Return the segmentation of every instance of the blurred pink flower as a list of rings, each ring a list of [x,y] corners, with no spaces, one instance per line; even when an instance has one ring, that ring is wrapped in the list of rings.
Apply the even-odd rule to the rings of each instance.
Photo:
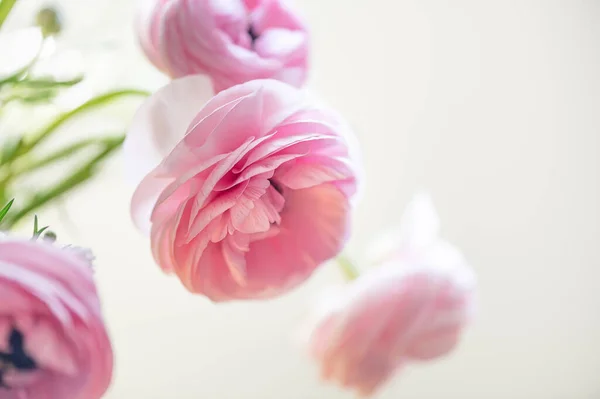
[[[438,223],[436,214],[428,197],[419,195],[411,204],[404,218],[401,231],[395,235],[393,251],[383,255],[383,263],[328,296],[321,304],[309,341],[311,354],[320,364],[322,377],[354,390],[363,396],[370,396],[397,371],[408,362],[431,360],[446,355],[457,345],[462,331],[473,313],[475,278],[459,251],[447,243],[438,239]]]
[[[175,80],[152,96],[138,111],[125,143],[125,154],[132,178],[137,187],[132,200],[132,214],[137,227],[151,233],[151,244],[155,260],[167,272],[174,272],[190,292],[203,294],[215,301],[274,297],[287,291],[304,281],[323,262],[335,256],[343,247],[350,230],[351,199],[358,188],[356,146],[349,130],[332,111],[316,106],[305,93],[286,84],[273,80],[252,81],[221,92],[203,106],[208,81],[204,76],[196,75]]]
[[[255,79],[273,78],[300,87],[306,79],[308,59],[308,36],[307,27],[285,0],[143,0],[136,24],[140,43],[150,61],[158,68],[174,78],[195,74],[206,74],[211,78],[216,92]]]
[[[107,389],[112,378],[113,356],[110,342],[102,318],[100,305],[89,262],[73,253],[41,240],[17,239],[8,236],[0,239],[0,399],[99,399]]]

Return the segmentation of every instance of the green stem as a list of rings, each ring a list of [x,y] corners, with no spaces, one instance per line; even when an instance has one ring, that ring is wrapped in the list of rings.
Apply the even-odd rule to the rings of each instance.
[[[0,189],[6,186],[9,180],[17,175],[12,170],[12,165],[13,161],[30,152],[36,146],[52,135],[61,126],[75,117],[83,113],[108,103],[120,97],[129,96],[142,96],[146,97],[151,94],[146,91],[134,89],[125,89],[106,93],[102,95],[92,98],[74,109],[58,116],[57,118],[31,138],[24,138],[17,149],[7,154],[3,154],[2,160],[2,165],[0,165],[0,173],[3,164],[8,170],[0,180]]]
[[[0,106],[3,106],[9,103],[19,101],[23,103],[33,104],[43,102],[48,103],[57,93],[55,89],[41,89],[37,91],[29,90],[29,92],[23,91],[19,93],[18,91],[11,95],[4,98],[0,98]]]
[[[8,213],[14,202],[14,199],[13,199],[3,207],[0,211],[0,223],[2,222],[4,218]]]
[[[49,202],[73,190],[92,177],[97,172],[96,168],[100,162],[106,158],[123,144],[124,136],[106,145],[104,149],[98,154],[79,168],[73,173],[53,187],[47,190],[35,194],[28,203],[17,211],[9,214],[5,222],[7,227],[11,228],[22,219],[37,209],[45,205]]]
[[[30,139],[25,142],[16,156],[22,155],[28,152],[47,138],[62,125],[73,118],[73,117],[102,105],[106,104],[117,98],[127,96],[148,96],[151,94],[147,91],[132,89],[128,89],[124,90],[119,90],[107,93],[93,98],[87,101],[76,108],[61,115],[43,129],[36,134]]]
[[[47,78],[33,79],[25,79],[18,81],[14,82],[14,86],[18,87],[35,88],[46,88],[65,87],[69,87],[80,83],[83,79],[82,75],[78,77],[73,79],[65,80],[55,80]]]
[[[341,253],[336,260],[342,271],[347,280],[351,281],[359,277],[360,273],[354,263],[345,255]]]
[[[116,142],[120,143],[123,141],[123,137],[119,136],[120,137],[109,137],[85,139],[62,148],[46,156],[24,164],[21,166],[17,164],[12,171],[14,175],[21,175],[29,173],[41,168],[52,163],[63,159],[85,148],[101,145],[107,146],[111,146]]]
[[[16,75],[0,82],[0,86],[6,83],[11,84],[6,96],[0,96],[0,107],[14,101],[19,101],[27,103],[44,102],[48,102],[57,94],[60,89],[74,86],[82,81],[83,77],[79,77],[69,80],[58,81],[46,78],[42,79],[19,79],[30,66],[27,66],[25,70],[17,72]]]
[[[7,17],[15,4],[16,4],[17,0],[0,0],[0,28],[1,28]]]

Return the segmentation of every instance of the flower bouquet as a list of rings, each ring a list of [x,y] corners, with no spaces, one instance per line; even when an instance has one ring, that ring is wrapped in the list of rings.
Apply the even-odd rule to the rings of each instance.
[[[343,282],[328,291],[306,324],[306,350],[321,370],[321,377],[364,396],[370,396],[407,365],[443,357],[455,348],[474,311],[475,277],[459,250],[439,237],[439,222],[429,195],[417,194],[409,205],[398,229],[375,240],[367,261],[360,265],[342,253],[352,232],[351,217],[363,190],[364,180],[359,143],[346,120],[304,87],[309,70],[310,33],[306,22],[288,2],[281,0],[149,0],[141,2],[135,25],[139,43],[150,62],[171,78],[168,84],[151,94],[141,89],[125,89],[102,93],[58,114],[39,130],[0,135],[0,199],[5,205],[0,212],[0,372],[0,399],[97,399],[109,388],[113,371],[113,351],[102,314],[92,266],[94,259],[91,250],[61,243],[59,234],[39,224],[37,214],[94,177],[109,156],[121,147],[126,163],[124,174],[135,190],[130,201],[133,224],[148,237],[148,248],[162,271],[177,278],[190,294],[208,298],[214,306],[231,301],[264,301],[279,297],[306,282],[322,266],[338,264]],[[61,19],[56,9],[46,8],[37,13],[36,26],[19,31],[0,31],[0,52],[11,55],[8,63],[0,62],[0,122],[17,105],[33,116],[35,108],[51,104],[60,93],[81,83],[82,75],[68,80],[36,75],[36,65],[45,57],[46,45],[60,33]],[[43,146],[63,124],[86,112],[102,112],[102,106],[124,97],[144,98],[125,134],[85,136],[51,150]],[[50,185],[27,192],[21,182],[36,171],[67,170],[67,174]],[[17,0],[0,0],[0,28]],[[21,236],[13,228],[32,221],[34,234]]]

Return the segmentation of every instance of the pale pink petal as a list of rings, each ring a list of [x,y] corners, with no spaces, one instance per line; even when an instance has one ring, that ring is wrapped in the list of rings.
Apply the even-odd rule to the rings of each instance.
[[[159,24],[157,20],[154,19],[160,15],[157,11],[158,7],[161,3],[161,1],[149,0],[137,0],[138,6],[138,11],[135,16],[134,26],[138,35],[139,42],[145,53],[152,63],[156,65],[160,70],[165,68],[156,47],[156,43],[158,38],[157,32]],[[152,23],[148,23],[148,21],[152,21]]]
[[[192,76],[174,80],[156,92],[142,104],[136,113],[129,128],[126,140],[124,144],[124,150],[130,163],[128,170],[128,174],[133,184],[138,184],[144,176],[160,164],[162,160],[184,136],[198,109],[202,107],[211,97],[213,93],[209,83],[206,78],[199,76]]]
[[[195,217],[190,217],[190,222],[187,243],[205,229],[211,221],[218,217],[227,210],[239,208],[240,197],[246,196],[246,190],[248,183],[247,181],[245,185],[241,185],[234,190],[232,190],[220,195],[206,206],[199,209]]]
[[[292,31],[284,29],[269,29],[264,32],[260,38],[256,41],[255,48],[256,52],[263,57],[273,57],[280,56],[283,58],[292,58],[296,52],[301,51],[307,39],[305,32],[296,31]]]
[[[321,156],[307,156],[294,163],[290,168],[286,168],[284,172],[277,175],[278,181],[292,189],[299,189],[311,187],[320,184],[346,180],[353,177],[353,171],[352,164],[345,158],[341,158]]]
[[[261,2],[261,7],[254,8],[252,15],[252,21],[260,31],[264,31],[270,28],[286,28],[292,30],[301,30],[304,28],[304,24],[299,15],[294,11],[290,0],[265,0]]]
[[[147,231],[148,226],[144,222],[150,215],[154,202],[164,187],[170,183],[172,179],[155,176],[152,180],[145,177],[159,166],[165,156],[169,154],[184,136],[197,111],[212,95],[210,84],[206,78],[199,76],[192,76],[173,81],[152,95],[138,110],[130,126],[124,145],[124,152],[127,163],[127,177],[133,185],[143,184],[136,193],[134,202],[132,206],[133,218],[137,225]]]
[[[47,369],[71,376],[75,376],[78,371],[77,362],[73,350],[66,342],[62,341],[62,338],[50,323],[44,320],[40,320],[35,326],[28,331],[27,338],[27,348],[30,353],[34,353],[37,361],[40,365]]]
[[[295,191],[286,198],[286,203],[281,215],[280,233],[274,237],[253,243],[251,250],[247,255],[248,274],[256,285],[268,289],[287,290],[304,280],[318,266],[340,251],[347,238],[346,234],[350,226],[348,205],[343,199],[343,194],[332,186],[323,185],[313,188]]]
[[[229,267],[229,270],[234,281],[243,286],[247,284],[247,275],[245,255],[249,250],[249,240],[247,235],[238,233],[223,241],[223,255],[225,262]]]

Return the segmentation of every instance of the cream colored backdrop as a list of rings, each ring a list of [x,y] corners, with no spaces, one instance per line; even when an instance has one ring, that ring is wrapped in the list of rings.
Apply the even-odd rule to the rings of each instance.
[[[312,26],[314,42],[311,87],[342,112],[354,126],[362,144],[368,181],[366,194],[356,214],[356,229],[348,251],[358,256],[376,232],[399,221],[402,209],[416,189],[427,188],[433,195],[443,221],[444,234],[464,250],[480,278],[480,315],[457,353],[435,364],[412,367],[382,391],[378,398],[444,399],[600,399],[600,175],[600,1],[367,0],[306,0],[299,3]],[[41,214],[66,239],[93,247],[97,255],[97,276],[117,356],[116,378],[109,399],[340,399],[354,396],[318,383],[316,371],[291,338],[314,294],[342,278],[333,265],[324,266],[304,287],[274,302],[213,305],[202,298],[189,296],[173,278],[165,277],[152,262],[147,241],[135,232],[128,218],[128,190],[121,176],[122,159],[119,155],[100,179],[71,197],[66,203],[74,228],[56,208]],[[62,0],[67,27],[63,40],[83,50],[91,78],[85,87],[92,91],[118,86],[158,87],[164,80],[138,52],[132,31],[133,2],[125,1]],[[28,22],[39,0],[22,0],[11,26]],[[128,111],[117,113],[123,122]]]

